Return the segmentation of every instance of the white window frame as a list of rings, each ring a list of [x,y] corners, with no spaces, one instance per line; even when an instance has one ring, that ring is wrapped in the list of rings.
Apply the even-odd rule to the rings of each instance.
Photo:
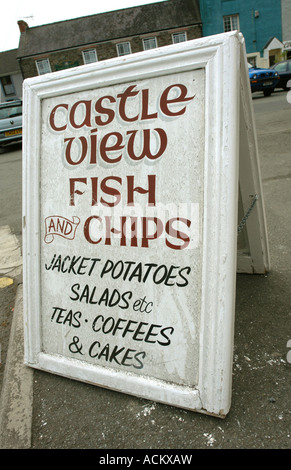
[[[92,48],[84,50],[83,49],[82,53],[84,64],[88,64],[93,63],[98,61],[98,59],[96,49]]]
[[[131,54],[131,45],[129,41],[127,41],[120,43],[116,44],[117,54],[118,56],[122,56],[126,55]],[[127,47],[129,49],[126,51],[121,49],[123,49]]]
[[[253,55],[251,56],[247,56],[248,62],[255,67],[257,66],[257,55]]]
[[[9,75],[7,75],[0,78],[0,82],[4,92],[5,96],[11,96],[15,95],[15,87],[11,76]]]
[[[52,70],[51,69],[50,63],[48,58],[43,58],[45,59],[39,59],[35,61],[38,73],[38,75],[42,75],[47,73],[51,73]],[[43,65],[46,64],[45,66]]]
[[[235,14],[233,15],[227,15],[223,17],[223,20],[224,32],[234,31],[235,30],[239,31],[240,29],[239,18],[239,14]],[[229,29],[226,24],[228,21],[229,23]]]
[[[153,49],[158,47],[157,42],[157,38],[154,36],[150,37],[148,37],[143,39],[143,48],[144,50],[148,50]]]
[[[172,33],[172,40],[173,44],[179,43],[182,42],[187,41],[187,35],[186,31],[179,31],[181,32]]]

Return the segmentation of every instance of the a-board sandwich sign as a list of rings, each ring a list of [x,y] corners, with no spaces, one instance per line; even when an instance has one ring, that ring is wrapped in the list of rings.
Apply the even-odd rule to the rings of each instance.
[[[115,390],[184,408],[224,417],[230,408],[237,238],[239,108],[240,91],[239,68],[243,49],[241,36],[232,33],[193,41],[26,80],[24,87],[24,162],[23,196],[25,361],[30,366]]]

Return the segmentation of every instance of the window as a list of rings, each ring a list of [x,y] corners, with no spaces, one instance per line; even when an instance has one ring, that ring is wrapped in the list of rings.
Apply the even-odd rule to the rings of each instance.
[[[67,69],[79,66],[79,62],[77,61],[74,62],[70,61],[71,62],[66,61],[66,62],[55,64],[55,71],[58,71]]]
[[[282,62],[275,66],[275,70],[280,73],[281,72],[285,72],[287,69],[287,62]]]
[[[255,56],[250,56],[247,58],[249,63],[254,67],[256,67],[256,65],[257,57]]]
[[[7,103],[0,107],[0,120],[7,119],[16,118],[14,117],[21,116],[22,114],[22,104],[20,101],[18,106],[8,104],[10,103],[8,101]]]
[[[40,75],[48,73],[52,72],[51,71],[51,69],[49,59],[39,59],[41,60],[36,60],[36,65],[39,76]]]
[[[97,54],[95,49],[90,49],[82,51],[83,58],[84,64],[88,64],[92,63],[97,62]]]
[[[117,47],[117,52],[118,56],[121,56],[126,55],[131,53],[131,47],[129,42],[124,42],[116,45]]]
[[[157,47],[157,42],[155,37],[150,37],[152,38],[147,38],[143,39],[143,46],[144,50],[149,50]]]
[[[224,32],[227,32],[235,30],[239,30],[239,16],[237,13],[236,15],[232,15],[226,16],[223,17],[224,28]]]
[[[6,97],[7,96],[15,95],[15,89],[10,76],[5,76],[0,79]]]
[[[179,32],[177,33],[173,33],[172,35],[172,39],[174,44],[177,43],[183,42],[187,40],[186,32]]]

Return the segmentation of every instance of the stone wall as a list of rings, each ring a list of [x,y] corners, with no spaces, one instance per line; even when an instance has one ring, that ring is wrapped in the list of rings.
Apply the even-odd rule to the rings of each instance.
[[[136,36],[128,38],[123,38],[119,40],[112,41],[87,45],[81,47],[59,51],[51,52],[45,55],[41,55],[27,58],[23,58],[19,61],[22,73],[24,78],[29,78],[38,75],[38,71],[36,65],[36,60],[49,59],[51,70],[53,72],[64,69],[79,66],[84,64],[82,51],[88,49],[95,49],[98,57],[98,61],[109,59],[117,56],[117,49],[116,44],[124,42],[130,42],[131,48],[131,52],[134,53],[143,51],[143,38],[156,36],[158,47],[162,47],[173,43],[172,38],[172,33],[176,32],[185,31],[187,35],[187,40],[190,40],[198,38],[202,36],[202,29],[200,25],[194,25],[176,30],[155,32],[151,34]]]

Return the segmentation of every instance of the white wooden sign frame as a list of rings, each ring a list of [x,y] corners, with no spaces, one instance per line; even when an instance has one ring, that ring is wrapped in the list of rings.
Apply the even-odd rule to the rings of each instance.
[[[242,212],[246,212],[253,194],[261,192],[261,187],[247,70],[243,37],[233,32],[187,42],[154,50],[29,79],[24,81],[23,202],[24,311],[25,339],[25,363],[30,366],[71,378],[163,403],[224,418],[230,409],[231,400],[237,249],[238,202],[241,197]],[[40,127],[42,100],[75,92],[198,69],[205,70],[205,154],[203,204],[203,258],[201,278],[201,310],[200,314],[198,386],[194,388],[174,384],[144,376],[97,366],[78,360],[42,352],[41,311],[42,287],[40,279],[40,255],[43,242],[40,238],[40,172],[41,158]],[[254,226],[248,230],[248,260],[242,253],[241,272],[263,272],[268,270],[268,253],[263,203],[261,196],[252,215]],[[239,163],[239,156],[243,152],[245,159]],[[239,185],[239,173],[244,176]]]

